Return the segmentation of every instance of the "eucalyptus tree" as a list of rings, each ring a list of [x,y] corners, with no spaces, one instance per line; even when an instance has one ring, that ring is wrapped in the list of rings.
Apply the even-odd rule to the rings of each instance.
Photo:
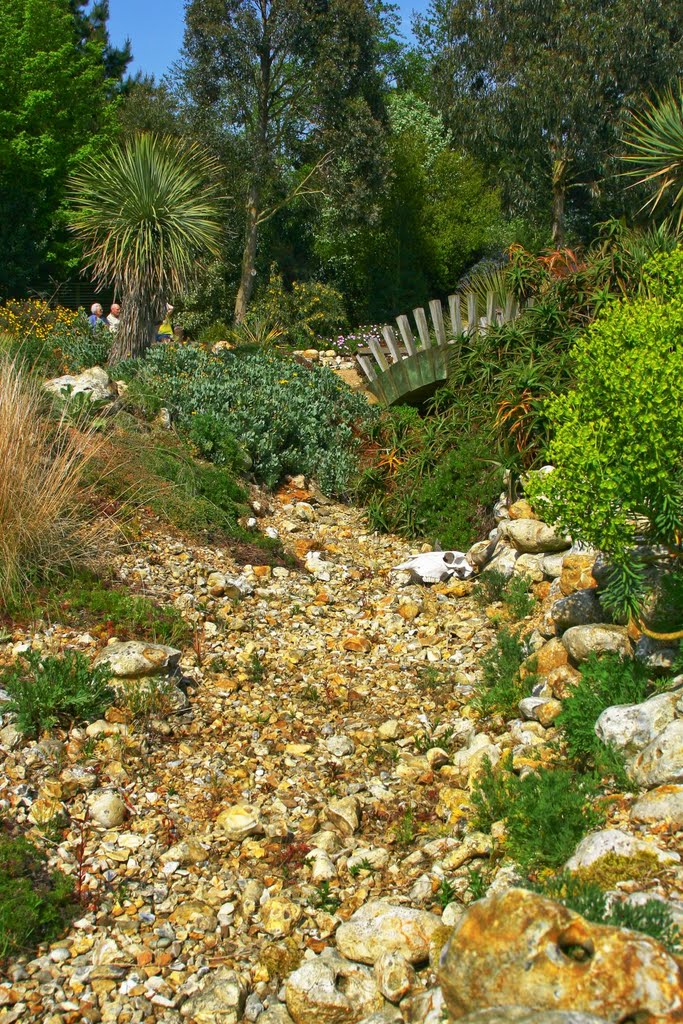
[[[518,204],[540,194],[550,215],[554,243],[563,243],[568,204],[575,204],[581,193],[592,202],[599,200],[627,111],[648,91],[664,87],[683,70],[683,31],[679,0],[432,0],[427,16],[418,20],[417,29],[422,51],[430,57],[435,98],[456,136],[495,167],[508,182]]]
[[[199,144],[142,133],[126,143],[113,146],[105,155],[84,166],[71,180],[72,226],[84,248],[84,265],[101,285],[113,285],[122,302],[122,314],[110,355],[110,363],[142,355],[150,343],[169,297],[180,296],[195,282],[204,257],[218,254],[221,236],[220,199],[217,183],[217,165]]]
[[[235,309],[236,321],[243,320],[254,288],[259,235],[265,223],[296,198],[320,196],[326,189],[346,192],[350,216],[367,205],[372,192],[381,184],[384,125],[383,82],[382,70],[392,6],[377,0],[327,0],[323,3],[306,0],[188,0],[186,7],[185,57],[180,67],[183,85],[192,102],[194,125],[231,166],[233,182],[244,205],[244,239]]]

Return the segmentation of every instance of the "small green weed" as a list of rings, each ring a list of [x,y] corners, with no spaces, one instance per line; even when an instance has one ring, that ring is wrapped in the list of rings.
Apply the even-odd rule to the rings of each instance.
[[[16,727],[24,734],[38,737],[42,731],[50,729],[57,725],[69,726],[75,722],[91,721],[101,716],[114,699],[108,670],[102,666],[93,669],[86,657],[79,652],[67,652],[61,657],[48,656],[43,658],[38,652],[32,651],[24,655],[20,663],[0,676],[0,685],[6,689],[11,698],[7,708],[16,715]]]
[[[440,906],[444,909],[454,900],[456,894],[454,885],[445,878],[443,878],[437,892],[437,899]]]
[[[301,695],[303,699],[311,703],[319,703],[321,699],[321,695],[318,689],[313,684],[307,684],[304,688]]]
[[[77,910],[77,905],[73,898],[73,886],[71,880],[59,872],[51,873],[47,870],[44,855],[24,838],[0,838],[0,958],[31,951],[38,943],[54,941],[65,929]]]
[[[337,910],[341,903],[340,899],[331,893],[329,881],[323,881],[316,889],[316,894],[313,900],[313,906],[316,908],[332,914]]]
[[[536,605],[536,601],[529,591],[529,580],[522,575],[513,575],[508,584],[503,602],[505,606],[514,620],[520,620],[532,614]]]
[[[488,885],[486,877],[481,869],[471,867],[467,869],[468,883],[467,891],[472,902],[474,902],[485,897],[487,891]]]
[[[166,718],[172,711],[174,707],[173,698],[176,692],[175,684],[171,680],[165,679],[150,678],[138,680],[128,684],[125,688],[117,694],[117,705],[129,715],[133,722],[148,722],[152,718]]]
[[[394,838],[397,844],[401,846],[409,846],[414,842],[416,837],[415,820],[413,809],[407,809],[394,828]]]
[[[529,594],[529,581],[525,576],[516,574],[510,577],[495,569],[490,569],[485,571],[479,576],[474,593],[475,599],[482,608],[495,603],[502,603],[513,619],[520,620],[531,614],[537,601]]]
[[[266,668],[258,653],[252,652],[249,659],[247,670],[250,681],[255,685],[259,685],[263,683],[266,677]]]
[[[498,713],[508,720],[518,715],[518,702],[530,694],[536,681],[536,676],[530,673],[522,679],[520,675],[520,669],[526,658],[524,647],[518,633],[504,628],[497,635],[495,644],[482,658],[482,680],[474,702],[476,708],[484,718]]]
[[[448,750],[452,743],[454,734],[454,730],[448,726],[437,738],[433,733],[423,732],[416,734],[414,740],[416,749],[418,753],[426,753],[429,749],[440,748]]]

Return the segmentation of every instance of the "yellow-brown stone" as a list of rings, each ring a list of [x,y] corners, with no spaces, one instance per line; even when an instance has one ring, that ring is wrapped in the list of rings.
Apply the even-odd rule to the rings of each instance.
[[[560,588],[563,595],[568,596],[578,590],[597,587],[597,583],[592,574],[592,569],[595,562],[595,554],[576,553],[566,555],[563,562],[562,572],[560,578]]]

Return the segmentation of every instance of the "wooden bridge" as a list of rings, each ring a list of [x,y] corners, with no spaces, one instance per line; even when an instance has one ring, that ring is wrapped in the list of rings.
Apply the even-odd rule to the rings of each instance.
[[[447,378],[463,337],[470,337],[475,333],[483,333],[491,326],[513,321],[519,314],[521,308],[511,293],[506,294],[502,303],[492,289],[486,294],[485,309],[480,309],[481,299],[474,291],[451,295],[448,299],[448,326],[445,319],[441,300],[436,299],[429,302],[430,324],[424,308],[413,309],[417,338],[414,333],[408,315],[397,316],[398,337],[392,325],[382,327],[382,341],[373,340],[368,348],[357,353],[357,360],[368,382],[367,387],[382,402],[388,405],[402,403],[419,404],[431,395]]]

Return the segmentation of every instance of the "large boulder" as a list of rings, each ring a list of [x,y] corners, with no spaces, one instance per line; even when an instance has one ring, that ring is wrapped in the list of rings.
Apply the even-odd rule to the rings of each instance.
[[[603,711],[596,722],[595,731],[599,739],[607,745],[611,745],[629,755],[637,754],[659,734],[676,716],[676,706],[681,697],[677,692],[658,694],[639,704],[612,706]]]
[[[558,534],[553,528],[542,522],[530,519],[506,520],[500,527],[500,536],[506,538],[518,552],[534,554],[557,552],[568,549],[571,545],[571,540]]]
[[[289,977],[286,983],[285,994],[287,1008],[295,1024],[353,1024],[382,1009],[384,1000],[377,987],[373,971],[369,968],[348,961],[330,948],[322,954],[305,963]]]
[[[573,626],[564,633],[562,641],[571,659],[576,663],[580,663],[586,660],[590,654],[601,655],[607,653],[612,653],[628,657],[632,656],[632,648],[626,629],[622,626],[603,624]]]
[[[636,642],[634,655],[635,659],[656,675],[665,675],[671,670],[678,656],[678,648],[670,642],[658,640],[644,635]]]
[[[606,619],[595,589],[587,588],[575,592],[556,601],[551,607],[551,616],[559,632],[563,632],[572,627],[600,623]]]
[[[222,1024],[236,1024],[242,1017],[246,994],[241,978],[233,971],[223,965],[207,977],[199,991],[194,994],[183,1004],[180,1012],[182,1016],[190,1019],[196,1024],[212,1024],[219,1019]]]
[[[473,903],[456,926],[441,958],[439,979],[450,1015],[456,1021],[478,1010],[524,1006],[540,1011],[569,1011],[601,1017],[611,1022],[637,1020],[654,1024],[672,1024],[683,1020],[683,968],[656,940],[624,929],[593,924],[561,905],[524,889],[517,888]]]
[[[181,651],[168,646],[137,641],[110,643],[94,660],[94,666],[106,665],[114,678],[136,678],[170,673],[176,669],[180,661]]]
[[[97,366],[84,370],[79,376],[67,375],[47,381],[44,385],[45,389],[64,398],[70,398],[83,394],[88,395],[91,402],[102,401],[113,401],[117,396],[117,391],[115,386],[104,369]]]
[[[683,719],[677,719],[672,722],[642,750],[629,769],[629,773],[636,783],[643,788],[648,789],[658,786],[674,783],[683,783]]]
[[[597,1017],[591,1014],[570,1011],[537,1010],[526,1007],[500,1007],[493,1009],[477,1011],[460,1019],[460,1024],[606,1024],[604,1018]]]
[[[650,824],[657,824],[668,822],[676,829],[683,829],[683,785],[664,785],[648,792],[638,799],[631,809],[631,817],[635,822]]]
[[[352,960],[373,965],[385,952],[399,952],[411,965],[428,961],[431,940],[441,923],[440,918],[434,914],[409,907],[376,900],[365,904],[345,923],[341,925],[336,934],[337,947],[342,954]]]
[[[630,859],[644,853],[649,854],[663,864],[680,863],[680,856],[676,853],[662,849],[653,844],[616,829],[606,829],[589,834],[579,844],[575,852],[565,865],[567,871],[573,872],[590,867],[605,856],[612,854]]]

